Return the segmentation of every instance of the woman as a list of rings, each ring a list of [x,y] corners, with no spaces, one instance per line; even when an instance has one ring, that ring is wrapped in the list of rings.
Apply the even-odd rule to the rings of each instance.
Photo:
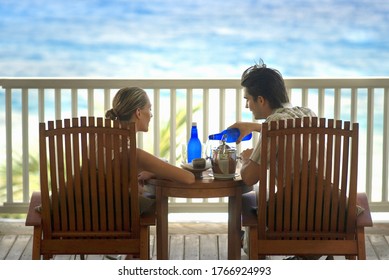
[[[137,87],[127,87],[119,90],[113,99],[112,104],[112,108],[106,112],[105,116],[110,119],[124,121],[135,122],[136,132],[140,131],[147,132],[149,127],[149,123],[152,117],[151,104],[146,92],[142,89]],[[138,177],[141,193],[143,190],[143,181],[153,177],[163,178],[187,184],[192,184],[195,180],[194,174],[190,172],[172,165],[139,148],[137,150]],[[146,199],[141,199],[141,212],[150,206]]]

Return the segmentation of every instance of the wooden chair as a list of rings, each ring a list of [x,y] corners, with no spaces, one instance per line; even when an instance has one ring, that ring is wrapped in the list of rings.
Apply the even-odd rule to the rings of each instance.
[[[343,255],[347,258],[366,259],[364,227],[373,225],[366,195],[357,191],[358,155],[358,124],[347,122],[338,121],[314,118],[305,118],[278,122],[262,123],[262,137],[259,192],[247,194],[243,196],[242,225],[248,227],[249,259],[263,258],[268,255],[295,255],[300,256]]]
[[[142,259],[149,259],[149,227],[155,224],[155,215],[154,211],[140,215],[137,173],[135,123],[130,123],[124,126],[117,121],[105,120],[101,118],[87,117],[75,118],[55,121],[49,121],[47,128],[44,122],[39,124],[40,141],[40,160],[41,192],[33,193],[26,222],[26,226],[34,226],[33,246],[32,259],[38,259],[42,258],[47,259],[59,254],[71,255],[76,254],[84,255],[91,254],[123,254],[134,255]],[[129,140],[132,148],[128,147]]]

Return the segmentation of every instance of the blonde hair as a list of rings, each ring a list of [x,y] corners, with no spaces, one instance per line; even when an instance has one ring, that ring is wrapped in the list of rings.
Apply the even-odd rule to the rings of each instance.
[[[112,103],[112,108],[106,111],[105,117],[114,120],[129,121],[137,109],[142,109],[147,105],[148,101],[147,93],[142,89],[138,87],[126,87],[119,90],[114,97]]]

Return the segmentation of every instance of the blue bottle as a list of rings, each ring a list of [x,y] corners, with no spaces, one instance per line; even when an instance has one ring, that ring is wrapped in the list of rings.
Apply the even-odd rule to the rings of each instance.
[[[240,130],[237,128],[229,128],[231,129],[227,129],[217,134],[209,135],[209,140],[219,140],[226,139],[224,140],[228,143],[236,142],[240,135]],[[252,137],[252,133],[250,133],[243,138],[242,141],[250,140]]]
[[[192,124],[191,133],[191,137],[188,143],[187,149],[187,153],[188,163],[191,163],[193,159],[200,158],[201,158],[202,145],[198,137],[197,124],[198,123],[194,122]]]

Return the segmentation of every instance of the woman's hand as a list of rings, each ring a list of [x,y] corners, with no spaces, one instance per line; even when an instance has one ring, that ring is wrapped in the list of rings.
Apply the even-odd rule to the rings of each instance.
[[[138,183],[138,193],[141,197],[144,193],[146,191],[144,190],[144,186],[143,182],[144,181]]]
[[[148,181],[147,180],[152,178],[156,176],[152,173],[147,171],[141,171],[138,175],[138,191],[139,195],[143,195],[145,191],[144,188],[144,181]]]
[[[155,177],[155,175],[151,172],[145,171],[143,171],[138,174],[138,181],[143,183],[145,181]]]

